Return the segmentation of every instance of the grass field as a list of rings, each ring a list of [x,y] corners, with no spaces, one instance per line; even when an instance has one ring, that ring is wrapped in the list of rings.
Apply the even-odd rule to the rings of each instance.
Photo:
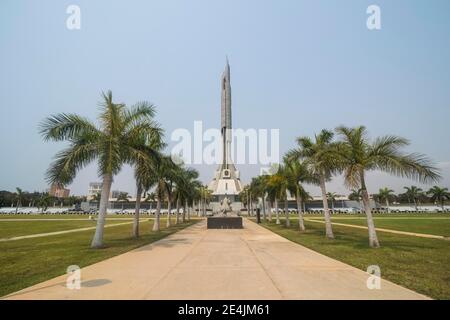
[[[90,227],[96,227],[96,220],[89,220],[89,216],[85,215],[57,215],[4,215],[0,216],[0,239],[43,233]],[[108,217],[106,221],[106,225],[111,225],[129,222],[131,223],[133,219],[131,216],[115,216],[113,217]],[[141,220],[148,220],[150,216],[142,215]],[[10,220],[18,220],[17,222]]]
[[[86,266],[128,251],[138,247],[158,240],[184,228],[198,221],[193,219],[187,223],[173,226],[169,229],[165,228],[165,219],[161,220],[162,230],[158,233],[150,231],[154,222],[146,216],[141,222],[141,236],[138,240],[131,237],[132,224],[122,225],[105,228],[105,249],[90,249],[89,245],[95,230],[82,231],[68,234],[55,235],[37,238],[0,242],[0,297],[32,285],[66,273],[67,267],[71,265]],[[0,238],[81,228],[87,226],[95,226],[95,222],[86,220],[87,216],[80,216],[85,220],[69,220],[75,217],[70,215],[63,221],[0,221]],[[123,221],[107,220],[107,224],[123,223],[130,220],[125,217]],[[51,218],[56,219],[58,215],[53,216],[41,216],[41,218]],[[65,219],[61,215],[58,219]]]
[[[56,231],[61,231],[80,228],[91,227],[95,227],[95,222],[86,220],[82,221],[57,221],[59,220],[51,221],[22,221],[18,222],[6,221],[0,221],[0,239],[35,234],[51,232]],[[110,222],[106,223],[110,225]]]
[[[402,231],[438,235],[448,237],[450,236],[450,217],[444,217],[375,217],[374,219],[376,227],[380,228],[397,230]],[[332,222],[333,222],[363,226],[367,226],[367,221],[365,217],[332,217]],[[316,219],[324,220],[321,218],[310,218],[311,220]]]
[[[27,220],[34,219],[41,220],[43,219],[48,220],[50,219],[55,220],[62,219],[66,220],[77,219],[88,220],[89,215],[85,214],[86,215],[74,214],[27,214],[29,215],[21,214],[16,215],[12,214],[0,214],[0,222],[3,218],[5,220],[16,219]],[[114,220],[123,219],[128,220],[133,219],[133,215],[115,215],[111,216],[107,216],[107,220]],[[150,215],[140,215],[141,218],[150,218]]]
[[[306,221],[307,232],[298,232],[298,219],[291,217],[292,227],[287,229],[284,225],[285,219],[281,219],[281,225],[276,225],[274,221],[261,224],[276,233],[294,242],[298,243],[323,254],[349,264],[365,271],[369,265],[378,265],[381,269],[381,274],[383,278],[426,295],[435,299],[450,299],[450,240],[428,239],[382,232],[378,232],[382,248],[374,249],[369,248],[367,230],[349,227],[333,225],[336,240],[325,239],[324,224],[310,221]],[[375,223],[377,227],[406,231],[440,235],[449,235],[450,215],[429,215],[420,219],[415,215],[408,216],[404,215],[389,218],[385,216],[376,217]],[[362,217],[348,216],[333,216],[333,221],[341,223],[360,225],[365,225],[365,221]],[[323,219],[316,215],[313,219]]]

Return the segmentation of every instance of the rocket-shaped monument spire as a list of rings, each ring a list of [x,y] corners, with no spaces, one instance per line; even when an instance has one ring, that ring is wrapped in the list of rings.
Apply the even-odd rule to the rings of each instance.
[[[227,57],[225,69],[221,77],[221,123],[220,127],[222,136],[222,161],[215,173],[214,177],[209,186],[209,188],[213,193],[213,195],[222,197],[226,195],[233,197],[228,199],[234,200],[234,196],[239,194],[241,192],[242,188],[239,176],[239,171],[237,171],[232,161],[231,152],[232,132],[231,134],[232,124],[231,99],[230,66]]]
[[[230,68],[228,58],[226,60],[226,66],[221,79],[222,83],[221,94],[221,129],[223,133],[225,129],[232,129],[231,112],[231,93],[230,72]]]

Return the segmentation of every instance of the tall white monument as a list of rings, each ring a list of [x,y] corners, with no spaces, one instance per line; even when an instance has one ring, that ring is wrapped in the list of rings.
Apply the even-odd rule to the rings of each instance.
[[[237,197],[242,190],[239,171],[236,168],[231,159],[232,125],[231,100],[230,67],[227,58],[226,66],[221,78],[221,125],[222,147],[222,162],[217,169],[211,182],[208,187],[212,192],[213,200],[216,204],[213,208],[217,208],[225,202],[229,202],[234,211],[240,209],[240,204]]]

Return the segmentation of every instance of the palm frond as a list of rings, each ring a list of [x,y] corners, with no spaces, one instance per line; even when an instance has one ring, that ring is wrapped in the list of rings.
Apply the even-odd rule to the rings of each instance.
[[[425,156],[418,153],[402,154],[395,150],[385,150],[385,152],[381,152],[372,156],[370,160],[372,166],[377,169],[399,177],[404,177],[424,183],[439,181],[441,177],[439,169],[433,165],[431,160]]]
[[[49,117],[40,123],[39,128],[40,133],[45,141],[58,141],[71,140],[77,137],[82,134],[86,136],[91,135],[99,135],[99,130],[89,120],[83,117],[79,116],[75,114],[68,114],[63,113],[55,115]]]
[[[68,148],[61,151],[56,154],[54,162],[50,166],[46,173],[46,179],[50,184],[54,183],[59,184],[66,185],[72,182],[78,170],[82,169],[84,167],[98,156],[98,145],[90,143],[88,144],[73,144]]]
[[[146,101],[141,101],[132,106],[131,108],[124,111],[124,116],[123,123],[126,130],[130,124],[144,120],[150,120],[154,117],[156,113],[156,109],[154,105]]]

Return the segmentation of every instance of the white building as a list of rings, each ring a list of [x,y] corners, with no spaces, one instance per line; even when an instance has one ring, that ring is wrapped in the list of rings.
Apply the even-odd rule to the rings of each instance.
[[[91,182],[90,184],[89,182],[89,187],[87,197],[87,201],[92,200],[93,197],[97,194],[101,193],[102,187],[102,183],[100,182]]]

